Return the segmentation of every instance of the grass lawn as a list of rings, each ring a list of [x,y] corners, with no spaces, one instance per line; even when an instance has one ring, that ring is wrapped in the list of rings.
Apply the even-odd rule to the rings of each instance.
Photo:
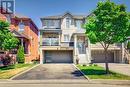
[[[108,75],[105,74],[105,69],[103,67],[97,66],[85,66],[77,65],[78,68],[87,76],[91,79],[113,79],[126,80],[130,80],[130,76],[125,75],[113,72],[114,71],[110,71],[110,74]]]
[[[35,65],[33,64],[17,64],[13,65],[5,67],[0,67],[0,79],[8,79],[17,74],[23,71],[32,67],[33,66]]]

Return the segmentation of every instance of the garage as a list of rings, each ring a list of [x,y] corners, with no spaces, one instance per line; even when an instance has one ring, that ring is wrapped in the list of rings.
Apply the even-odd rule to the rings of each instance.
[[[104,63],[105,62],[105,58],[104,51],[92,51],[91,54],[92,58],[94,63]],[[114,52],[112,51],[108,51],[108,62],[113,63],[114,61]]]
[[[45,58],[44,62],[45,60],[45,63],[72,63],[73,61],[73,51],[45,51],[44,58]]]

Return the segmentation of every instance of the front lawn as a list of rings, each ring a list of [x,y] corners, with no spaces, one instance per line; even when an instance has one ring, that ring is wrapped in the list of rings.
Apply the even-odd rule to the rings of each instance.
[[[5,67],[0,67],[0,79],[8,79],[17,74],[23,71],[32,67],[33,66],[35,65],[33,64],[17,64],[13,65]]]
[[[91,79],[113,79],[126,80],[130,80],[130,76],[125,75],[113,72],[114,71],[110,71],[110,74],[108,75],[105,74],[105,69],[103,67],[97,66],[85,66],[77,65],[78,68],[87,76]]]

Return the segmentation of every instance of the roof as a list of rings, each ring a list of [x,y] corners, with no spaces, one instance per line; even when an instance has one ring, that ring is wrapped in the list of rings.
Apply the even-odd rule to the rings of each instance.
[[[30,37],[29,37],[23,33],[21,33],[15,30],[11,30],[11,34],[12,32],[14,36],[19,38],[23,38],[30,39]]]
[[[28,17],[20,14],[14,14],[14,19],[17,19],[28,20],[32,23],[36,30],[37,29],[38,31],[38,28],[31,18]]]
[[[10,15],[10,17],[15,19],[19,19],[22,20],[20,19],[25,20],[29,20],[38,32],[38,28],[31,18],[28,17],[21,14],[16,14],[18,13],[14,14],[3,14],[6,15]],[[0,7],[0,13],[2,9],[3,10],[5,9],[1,7]],[[2,16],[1,13],[0,16]]]
[[[13,16],[20,18],[30,18],[21,14],[16,14]]]
[[[87,17],[89,15],[75,15],[69,12],[65,12],[65,13],[61,15],[57,15],[51,16],[42,17],[41,20],[44,19],[60,19],[64,18],[65,14],[66,16],[67,14],[72,16],[73,18],[78,19],[83,19]]]

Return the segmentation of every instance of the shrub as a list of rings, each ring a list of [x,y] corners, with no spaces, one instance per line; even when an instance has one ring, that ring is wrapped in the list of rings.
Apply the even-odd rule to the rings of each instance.
[[[24,47],[23,46],[19,46],[19,48],[17,52],[17,57],[16,55],[18,63],[24,63],[25,59],[24,52]]]
[[[6,56],[0,56],[0,60],[1,60],[3,65],[6,66],[11,65],[13,60],[11,59],[13,58],[8,55],[4,55]]]

